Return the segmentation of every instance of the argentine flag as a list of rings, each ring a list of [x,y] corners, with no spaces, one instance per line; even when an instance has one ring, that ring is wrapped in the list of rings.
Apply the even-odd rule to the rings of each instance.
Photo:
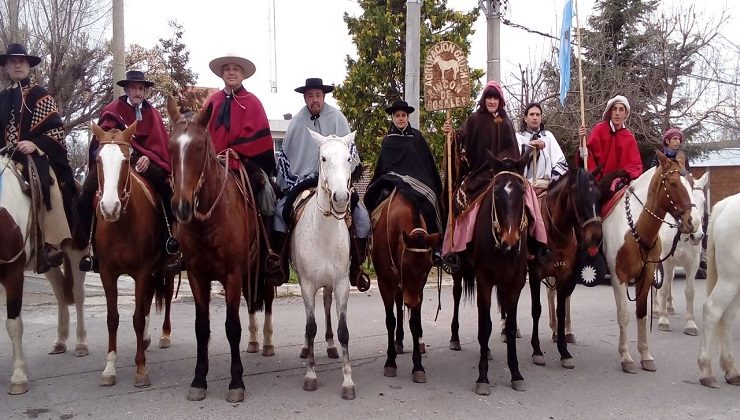
[[[570,40],[573,13],[572,8],[572,0],[565,0],[565,3],[563,11],[563,17],[560,34],[559,64],[560,72],[560,99],[561,105],[563,105],[569,88],[570,82],[571,45]]]

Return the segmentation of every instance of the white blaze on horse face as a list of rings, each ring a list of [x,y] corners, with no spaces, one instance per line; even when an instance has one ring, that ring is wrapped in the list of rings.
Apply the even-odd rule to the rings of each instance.
[[[104,144],[99,153],[104,176],[102,188],[103,192],[100,204],[101,209],[106,220],[114,221],[118,219],[121,204],[119,199],[118,186],[122,163],[126,159],[118,145],[112,144]]]
[[[334,137],[330,137],[322,146],[320,150],[320,170],[323,181],[328,188],[333,208],[340,212],[344,212],[349,204],[349,200],[350,196],[348,187],[351,169],[351,157],[348,148],[344,142]]]
[[[192,136],[188,133],[182,133],[177,139],[177,143],[180,148],[179,154],[180,164],[179,166],[181,174],[186,173],[185,166],[185,162],[184,158],[186,149],[192,140]],[[180,185],[178,187],[180,191],[184,191],[185,186],[184,183],[184,177],[180,175],[179,180]]]

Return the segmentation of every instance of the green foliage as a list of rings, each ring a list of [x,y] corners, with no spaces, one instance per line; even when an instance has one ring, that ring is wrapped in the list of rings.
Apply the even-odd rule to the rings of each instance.
[[[348,55],[346,59],[348,73],[345,82],[334,90],[334,95],[353,129],[357,130],[358,145],[363,162],[375,165],[381,142],[391,124],[389,116],[384,112],[384,108],[395,100],[403,99],[405,90],[405,50],[406,16],[404,0],[359,0],[360,5],[364,11],[360,17],[352,17],[345,13],[344,19],[358,53],[357,60]],[[421,10],[421,59],[422,63],[429,48],[438,42],[446,40],[456,43],[468,54],[470,49],[469,37],[474,33],[472,26],[478,14],[478,7],[468,12],[461,12],[448,9],[446,0],[430,0],[423,2]],[[441,130],[446,112],[428,112],[424,110],[424,99],[421,91],[420,127],[440,163],[444,152],[444,136]],[[479,79],[484,75],[483,69],[471,69],[471,96],[481,88]],[[453,119],[458,127],[471,110],[458,108],[453,114]],[[422,67],[420,81],[424,78]]]

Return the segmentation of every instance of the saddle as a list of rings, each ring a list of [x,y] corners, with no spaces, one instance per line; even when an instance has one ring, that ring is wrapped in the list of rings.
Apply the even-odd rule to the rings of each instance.
[[[626,185],[622,188],[613,194],[614,195],[605,202],[602,205],[600,213],[602,219],[606,219],[610,214],[616,206],[616,205],[628,189],[629,185]]]

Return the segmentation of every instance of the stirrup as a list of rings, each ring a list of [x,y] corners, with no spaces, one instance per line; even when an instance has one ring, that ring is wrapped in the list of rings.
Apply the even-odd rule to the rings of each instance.
[[[88,272],[92,271],[97,272],[99,271],[99,261],[97,257],[89,255],[83,256],[79,263],[79,270],[83,272]]]
[[[441,264],[438,266],[446,273],[451,275],[455,274],[459,271],[460,265],[460,260],[459,256],[455,253],[451,253],[442,257]]]
[[[279,273],[282,269],[282,260],[280,255],[270,250],[267,255],[265,259],[265,267],[266,273],[271,274]]]
[[[362,292],[366,292],[370,287],[371,283],[370,278],[368,274],[361,270],[360,271],[357,276],[356,282],[356,286],[359,291]]]
[[[173,236],[170,236],[166,239],[165,244],[165,250],[168,255],[175,255],[179,253],[180,249],[179,241]]]

